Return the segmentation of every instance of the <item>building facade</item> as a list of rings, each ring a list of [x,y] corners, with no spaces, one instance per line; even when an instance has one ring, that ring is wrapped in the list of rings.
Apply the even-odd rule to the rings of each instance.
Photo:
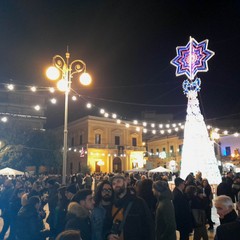
[[[159,167],[157,166],[162,166],[169,169],[173,172],[180,170],[181,159],[181,155],[183,143],[183,139],[181,136],[177,135],[167,135],[163,136],[157,137],[151,139],[147,141],[147,145],[148,153],[147,151],[148,159],[148,167],[149,169]]]
[[[116,119],[112,119],[101,117],[89,116],[82,118],[68,124],[68,144],[69,148],[68,152],[67,169],[67,174],[73,174],[81,171],[84,166],[89,166],[92,172],[119,172],[129,170],[133,168],[142,167],[145,165],[144,157],[145,147],[143,147],[142,136],[142,127],[137,126],[129,123],[129,126],[125,121],[121,123],[117,123]]]
[[[226,136],[220,136],[220,138],[218,140],[218,146],[220,150],[221,158],[220,157],[222,168],[223,166],[223,171],[236,170],[237,168],[239,172],[240,168],[240,135],[237,133]]]

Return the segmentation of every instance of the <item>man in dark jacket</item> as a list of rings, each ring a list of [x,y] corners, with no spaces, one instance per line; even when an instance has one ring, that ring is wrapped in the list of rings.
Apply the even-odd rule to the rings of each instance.
[[[230,240],[228,239],[235,240],[239,240],[240,236],[240,218],[236,219],[238,220],[229,223],[223,224],[217,227],[216,231],[215,240]]]
[[[180,234],[180,240],[189,240],[189,235],[192,231],[193,229],[193,225],[191,211],[188,200],[186,196],[183,191],[184,191],[185,185],[184,180],[179,177],[178,176],[175,180],[175,187],[173,191],[173,202],[175,213],[175,217],[177,228]]]
[[[81,234],[82,240],[92,240],[92,231],[90,215],[90,211],[93,210],[94,206],[94,202],[92,194],[92,191],[88,189],[84,189],[80,190],[76,193],[68,207],[67,219],[65,229],[68,230],[79,230]]]
[[[154,226],[150,211],[143,199],[139,198],[132,192],[127,189],[127,182],[123,175],[117,175],[113,176],[112,181],[112,185],[114,193],[115,198],[112,210],[113,224],[111,232],[108,237],[108,240],[122,240],[120,239],[129,240],[153,240],[154,231],[153,226]]]
[[[39,197],[35,196],[32,196],[28,201],[27,205],[23,206],[19,211],[17,218],[17,226],[16,230],[17,240],[41,240],[45,239],[48,235],[48,231],[44,230],[44,225],[42,220],[40,216],[39,215],[38,210],[40,206],[40,201]]]
[[[224,224],[235,221],[237,218],[237,214],[235,210],[234,209],[234,205],[231,198],[228,196],[224,195],[220,195],[214,199],[214,203],[218,214],[220,219],[220,224]]]

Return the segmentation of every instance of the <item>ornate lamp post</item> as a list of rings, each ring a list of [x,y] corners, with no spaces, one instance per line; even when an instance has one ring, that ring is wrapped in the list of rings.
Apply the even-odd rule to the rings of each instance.
[[[71,91],[71,87],[72,79],[74,74],[79,74],[80,76],[80,83],[83,85],[89,85],[91,82],[91,76],[87,73],[86,72],[86,63],[81,60],[75,60],[70,63],[70,54],[67,50],[66,56],[66,60],[64,60],[64,58],[59,55],[55,55],[53,58],[53,66],[48,68],[47,73],[46,71],[47,77],[51,80],[58,80],[57,85],[58,89],[65,92],[65,101],[64,124],[64,133],[63,152],[63,156],[62,179],[62,183],[66,185],[67,165],[67,153],[68,145],[67,147],[68,129],[68,100],[69,92]]]

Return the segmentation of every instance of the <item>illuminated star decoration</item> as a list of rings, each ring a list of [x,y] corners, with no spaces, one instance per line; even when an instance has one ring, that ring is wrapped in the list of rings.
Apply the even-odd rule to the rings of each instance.
[[[190,40],[186,46],[180,46],[176,48],[177,55],[171,62],[172,65],[176,66],[176,76],[184,75],[184,74],[192,81],[197,73],[198,72],[207,72],[208,70],[208,66],[207,62],[214,54],[214,52],[208,49],[207,48],[208,44],[208,40],[207,39],[199,43],[194,39],[195,38],[190,37]]]

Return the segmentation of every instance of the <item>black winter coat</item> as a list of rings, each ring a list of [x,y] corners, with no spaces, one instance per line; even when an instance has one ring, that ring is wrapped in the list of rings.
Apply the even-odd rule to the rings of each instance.
[[[193,229],[193,224],[191,210],[188,199],[187,198],[185,194],[183,193],[176,187],[173,191],[173,203],[175,212],[175,216],[177,228],[177,230],[184,230],[189,233],[191,233]]]
[[[233,222],[237,219],[237,214],[235,210],[233,209],[230,213],[226,214],[222,220],[220,217],[220,224],[224,224],[228,223]]]
[[[17,220],[17,230],[16,228],[17,235],[17,239],[20,240],[40,240],[45,239],[43,231],[44,227],[43,222],[37,211],[35,207],[30,205],[26,205],[21,208],[18,213]]]
[[[132,205],[126,218],[126,221],[123,228],[124,240],[153,240],[154,238],[154,225],[150,210],[144,200],[136,196],[128,191],[128,193],[121,199],[116,200],[114,204],[116,208],[123,208],[125,212],[127,207],[128,203],[132,201]]]
[[[232,222],[221,225],[217,227],[216,231],[215,240],[230,240],[228,239],[235,240],[239,240],[240,238],[240,219],[239,219],[236,221]]]

